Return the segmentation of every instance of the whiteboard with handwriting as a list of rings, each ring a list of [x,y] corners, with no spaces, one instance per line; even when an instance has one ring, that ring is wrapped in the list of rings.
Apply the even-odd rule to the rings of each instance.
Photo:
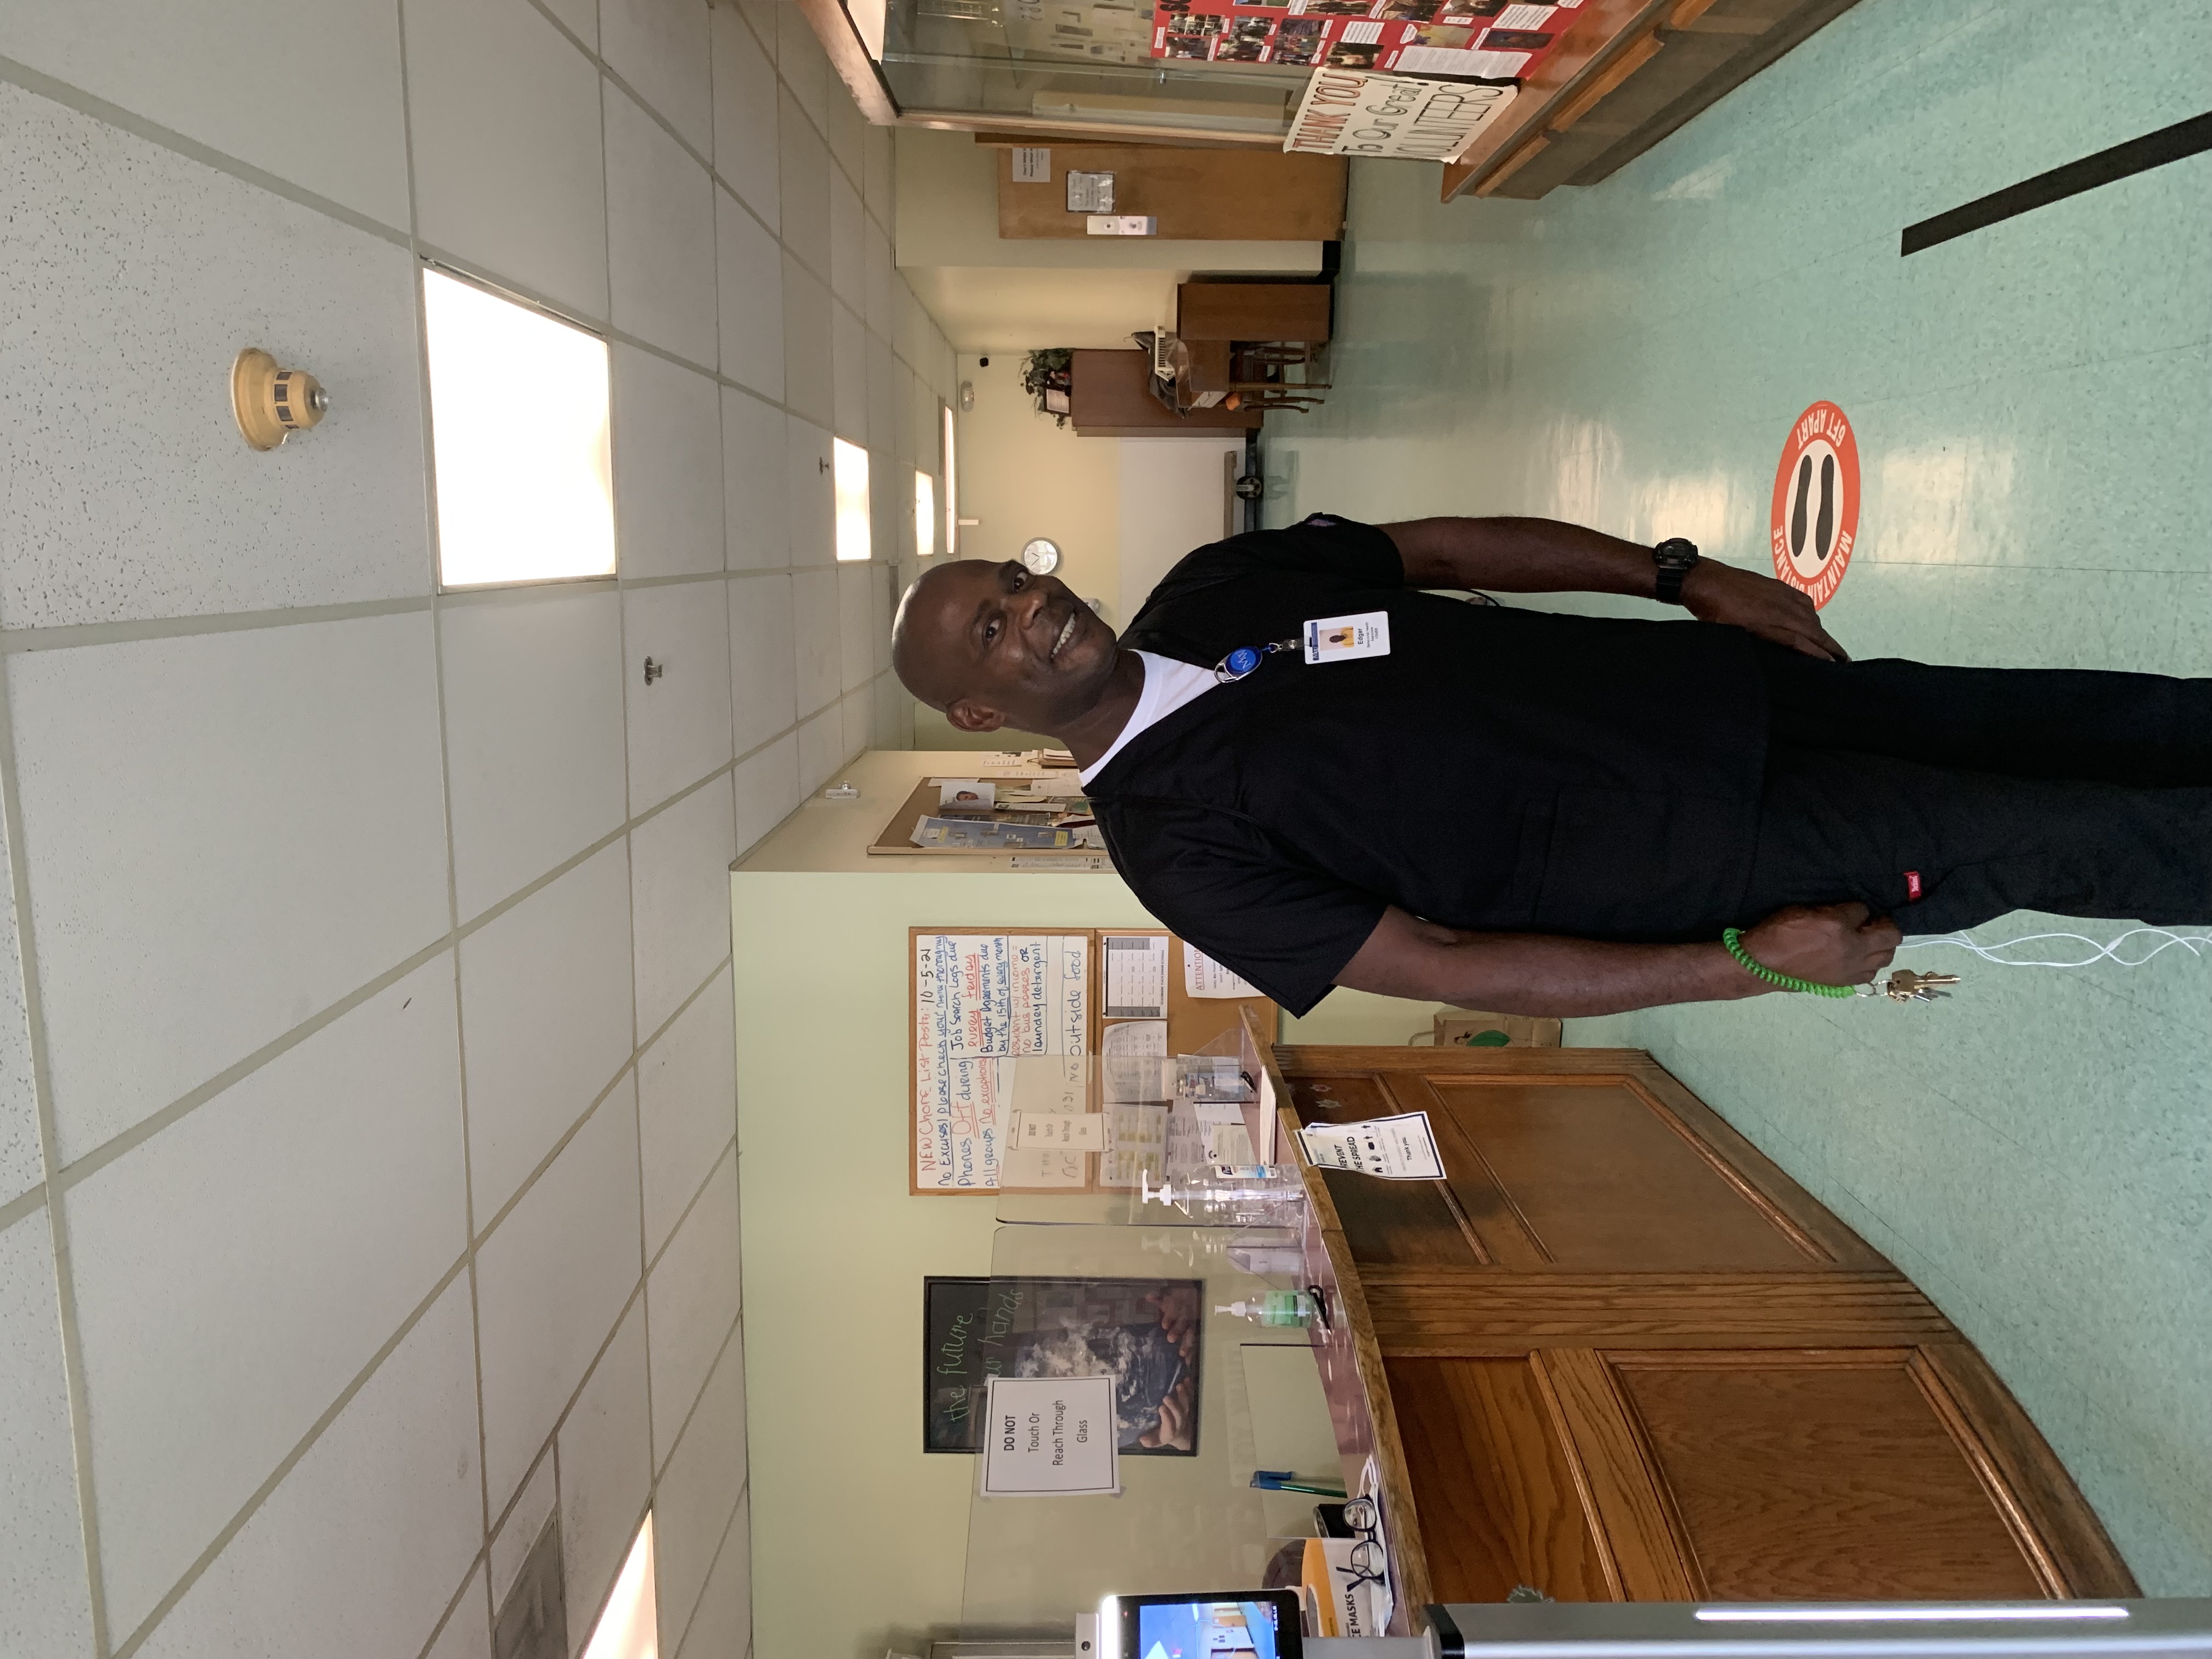
[[[1084,1110],[1085,1064],[1019,1066],[1012,1062],[1026,1056],[1086,1057],[1089,1048],[1091,935],[1086,933],[925,933],[914,934],[915,1135],[913,1188],[920,1192],[988,1192],[1005,1187],[1084,1188],[1084,1155],[1012,1150],[1007,1144],[1012,1109]]]

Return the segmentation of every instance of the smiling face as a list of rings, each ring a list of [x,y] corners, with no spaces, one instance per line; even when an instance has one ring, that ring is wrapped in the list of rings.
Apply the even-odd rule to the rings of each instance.
[[[1084,602],[1055,577],[1034,575],[1019,563],[969,560],[938,566],[918,580],[902,605],[894,631],[893,661],[902,684],[924,702],[944,711],[957,729],[981,732],[1008,726],[1054,734],[1094,706],[1108,688],[1119,655],[1113,634]]]

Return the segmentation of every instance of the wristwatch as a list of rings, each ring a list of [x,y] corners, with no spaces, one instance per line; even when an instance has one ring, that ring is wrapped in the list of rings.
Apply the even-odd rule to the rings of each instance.
[[[1656,570],[1655,597],[1660,603],[1680,605],[1683,583],[1688,573],[1700,561],[1698,546],[1685,538],[1674,537],[1662,541],[1651,550]]]

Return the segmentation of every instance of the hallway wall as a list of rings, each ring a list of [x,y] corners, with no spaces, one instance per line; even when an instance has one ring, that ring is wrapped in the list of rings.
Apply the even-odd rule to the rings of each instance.
[[[668,1659],[740,1659],[750,1638],[727,866],[858,750],[905,743],[908,706],[885,671],[888,607],[912,544],[913,468],[933,471],[951,350],[890,261],[890,145],[861,122],[797,13],[768,0],[289,0],[283,5],[25,3],[0,13],[0,766],[9,883],[0,894],[0,1653],[488,1656],[491,1609],[549,1518],[563,1540],[571,1651],[580,1647],[647,1504],[657,1515],[661,1653]],[[539,302],[611,339],[619,579],[441,596],[434,586],[416,264],[431,258]],[[231,424],[227,374],[247,343],[315,372],[333,398],[321,429],[257,455]],[[835,564],[827,458],[833,433],[872,450],[873,559]]]

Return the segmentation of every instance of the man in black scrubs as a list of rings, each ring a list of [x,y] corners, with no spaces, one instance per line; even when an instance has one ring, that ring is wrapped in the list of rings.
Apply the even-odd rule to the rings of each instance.
[[[1286,531],[1246,534],[1196,550],[1170,572],[1119,641],[1064,584],[1011,563],[959,561],[930,570],[901,605],[893,659],[905,685],[965,732],[1012,726],[1050,733],[1073,750],[1117,869],[1158,920],[1300,1014],[1335,985],[1504,1012],[1578,1016],[1771,990],[1720,943],[1724,928],[1742,927],[1741,951],[1774,972],[1829,986],[1869,982],[1905,933],[1945,933],[2024,908],[2167,924],[2212,921],[2212,680],[2093,672],[1978,670],[1847,660],[1803,595],[1770,578],[1700,559],[1686,541],[1645,546],[1549,520],[1441,518],[1373,526],[1321,514]],[[1604,619],[1464,603],[1431,588],[1620,593],[1680,603],[1696,622]]]

